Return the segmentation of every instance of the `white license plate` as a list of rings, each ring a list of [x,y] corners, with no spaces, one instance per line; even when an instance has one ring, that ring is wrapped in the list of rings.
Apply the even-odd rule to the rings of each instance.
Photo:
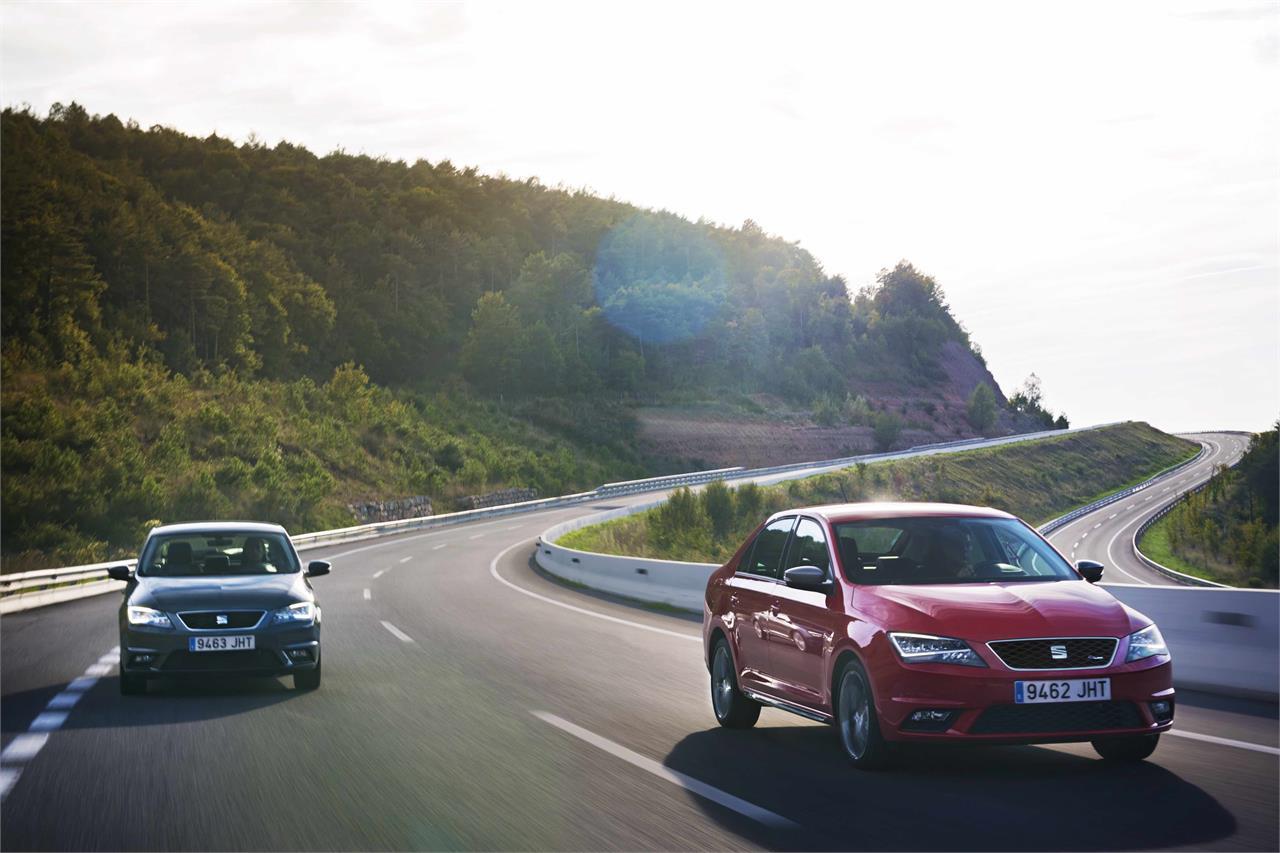
[[[189,638],[189,652],[254,650],[255,646],[255,639],[253,635],[221,635],[219,636],[201,636]]]
[[[1014,686],[1014,699],[1017,704],[1110,700],[1110,678],[1083,679],[1046,681],[1015,681]]]

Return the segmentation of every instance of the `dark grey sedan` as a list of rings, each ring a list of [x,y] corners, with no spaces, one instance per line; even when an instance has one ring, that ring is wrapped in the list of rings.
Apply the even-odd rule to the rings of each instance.
[[[318,689],[321,680],[320,609],[309,578],[330,573],[330,563],[312,560],[305,571],[285,529],[277,525],[240,522],[171,524],[153,529],[144,544],[135,573],[124,566],[110,568],[109,576],[128,582],[120,612],[120,685],[122,694],[144,693],[148,679],[223,675],[272,676],[292,675],[296,690]]]

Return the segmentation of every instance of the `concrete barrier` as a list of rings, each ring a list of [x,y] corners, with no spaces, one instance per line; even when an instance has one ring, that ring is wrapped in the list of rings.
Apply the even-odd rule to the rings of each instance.
[[[573,530],[644,510],[660,504],[662,499],[644,504],[587,516],[556,525],[544,532],[539,539],[536,560],[539,566],[556,577],[600,591],[647,603],[664,605],[696,613],[702,613],[702,601],[708,577],[718,566],[714,564],[691,563],[601,554],[576,550],[558,545],[555,540]]]
[[[1280,592],[1269,590],[1257,590],[1109,584],[1105,587],[1121,601],[1151,618],[1160,628],[1173,656],[1175,685],[1182,688],[1249,697],[1275,702],[1280,698]]]

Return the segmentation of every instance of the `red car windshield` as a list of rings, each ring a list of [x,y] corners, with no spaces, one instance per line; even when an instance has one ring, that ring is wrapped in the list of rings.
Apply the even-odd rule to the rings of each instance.
[[[842,565],[850,581],[861,584],[944,584],[1028,581],[1079,580],[1079,576],[1063,558],[1024,524],[1013,519],[949,517],[883,519],[842,523],[835,526]]]

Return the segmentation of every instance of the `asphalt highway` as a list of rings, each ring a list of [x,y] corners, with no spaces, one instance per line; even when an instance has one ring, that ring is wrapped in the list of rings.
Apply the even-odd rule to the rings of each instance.
[[[1210,451],[1195,463],[1172,473],[1131,497],[1076,520],[1056,531],[1048,538],[1061,553],[1073,560],[1094,560],[1105,565],[1104,582],[1167,585],[1174,581],[1147,566],[1134,552],[1133,540],[1137,527],[1191,489],[1205,482],[1222,467],[1229,467],[1237,463],[1247,448],[1248,437],[1233,433],[1204,433],[1181,436],[1201,443]]]
[[[726,732],[713,721],[696,620],[640,608],[560,585],[531,566],[535,538],[555,522],[653,497],[642,496],[310,551],[303,558],[333,560],[333,574],[315,580],[323,609],[324,685],[313,693],[295,693],[284,680],[232,680],[200,685],[153,685],[146,696],[121,697],[112,660],[119,595],[111,594],[4,617],[0,624],[0,709],[6,796],[0,809],[0,845],[5,849],[784,849],[945,850],[1277,849],[1278,745],[1275,706],[1181,693],[1176,730],[1229,742],[1166,735],[1150,762],[1114,768],[1097,759],[1088,745],[912,750],[892,772],[864,775],[845,766],[832,729],[768,708],[754,730]]]

